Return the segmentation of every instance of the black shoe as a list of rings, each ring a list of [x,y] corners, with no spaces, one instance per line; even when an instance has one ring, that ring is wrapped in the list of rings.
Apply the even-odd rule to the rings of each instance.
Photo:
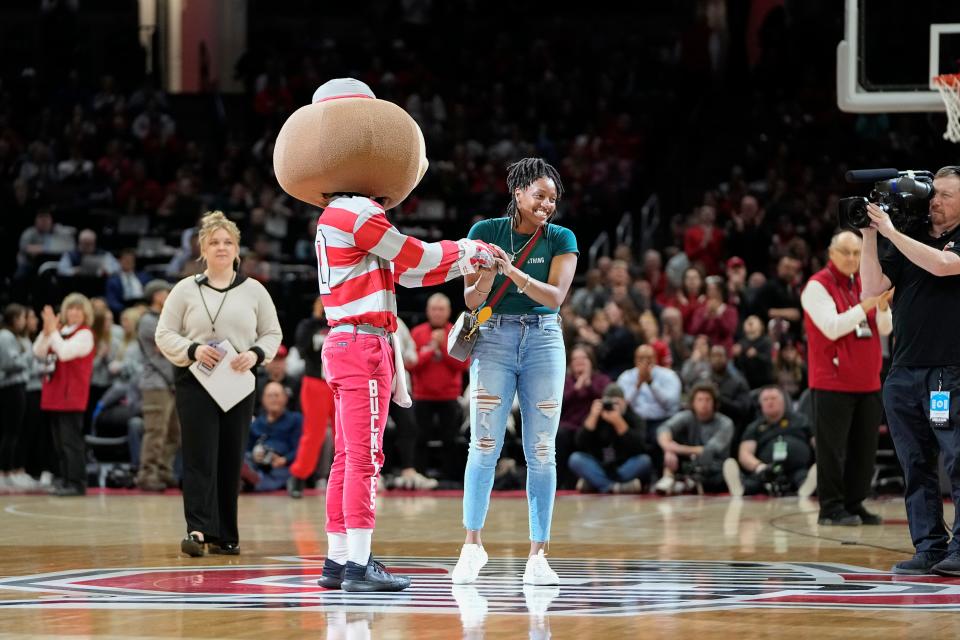
[[[326,557],[323,568],[322,577],[318,581],[318,585],[326,589],[340,589],[344,578],[346,567]]]
[[[863,524],[859,515],[852,514],[844,510],[841,510],[827,516],[821,515],[818,520],[818,524],[822,526],[857,526]]]
[[[410,584],[410,578],[403,576],[394,576],[387,571],[383,564],[374,560],[371,555],[366,566],[348,561],[345,568],[344,579],[341,585],[341,590],[349,592],[393,592],[405,590]]]
[[[208,543],[208,551],[210,554],[223,555],[240,555],[240,549],[238,543]]]
[[[931,571],[936,574],[944,576],[955,577],[960,577],[960,552],[954,552],[932,567]]]
[[[302,498],[305,485],[305,480],[291,476],[287,483],[287,488],[288,494],[291,498],[298,499]]]
[[[54,490],[53,495],[59,497],[66,497],[85,496],[85,489],[74,485],[67,484],[62,486],[61,486]]]
[[[883,519],[879,515],[869,511],[861,505],[860,506],[848,510],[849,513],[859,516],[863,525],[872,526],[883,525]]]
[[[945,561],[946,555],[942,553],[930,552],[917,552],[911,559],[899,562],[893,566],[892,573],[900,575],[929,575],[934,567]]]
[[[191,557],[201,557],[205,555],[205,543],[200,537],[195,534],[190,534],[182,540],[180,546],[183,553]]]

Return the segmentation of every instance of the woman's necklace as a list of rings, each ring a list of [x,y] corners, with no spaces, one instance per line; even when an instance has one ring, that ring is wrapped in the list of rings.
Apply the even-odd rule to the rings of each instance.
[[[517,254],[522,252],[527,245],[533,238],[536,234],[536,231],[532,234],[520,248],[519,250],[514,250],[514,234],[511,223],[510,230],[510,237],[511,245],[510,260],[512,264],[515,261]]]

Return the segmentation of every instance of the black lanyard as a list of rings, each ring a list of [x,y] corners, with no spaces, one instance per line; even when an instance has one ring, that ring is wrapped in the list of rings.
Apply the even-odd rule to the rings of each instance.
[[[223,297],[215,315],[211,316],[209,309],[206,304],[206,302],[202,292],[202,288],[203,284],[197,283],[202,303],[208,317],[211,323],[211,329],[214,335],[216,334],[215,323],[219,317],[230,289],[229,288],[223,292]],[[235,277],[235,273],[231,281],[232,286]]]

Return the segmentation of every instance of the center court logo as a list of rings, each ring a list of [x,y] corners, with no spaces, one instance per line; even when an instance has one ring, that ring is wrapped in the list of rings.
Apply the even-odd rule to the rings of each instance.
[[[542,604],[546,616],[621,616],[757,608],[804,608],[960,611],[960,580],[933,576],[900,576],[843,564],[715,561],[594,560],[553,558],[550,563],[562,580]],[[465,594],[455,592],[448,577],[456,558],[382,557],[393,572],[411,575],[413,582],[409,590],[370,597],[320,589],[316,583],[322,571],[322,556],[272,558],[274,565],[78,570],[0,579],[0,589],[19,592],[24,598],[0,601],[0,608],[264,610],[349,611],[461,613]],[[517,558],[491,559],[468,595],[474,609],[480,602],[488,614],[528,614],[530,596],[520,583],[525,560]]]

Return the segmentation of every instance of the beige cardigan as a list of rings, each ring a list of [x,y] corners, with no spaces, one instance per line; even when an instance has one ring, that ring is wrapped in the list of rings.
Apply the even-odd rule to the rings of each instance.
[[[195,347],[214,341],[228,340],[239,353],[250,350],[258,355],[258,365],[272,360],[281,344],[282,334],[274,304],[268,292],[258,281],[241,276],[226,290],[218,290],[206,283],[198,283],[196,275],[179,280],[170,293],[160,315],[155,336],[158,349],[173,364],[180,367],[189,366],[194,360]]]

